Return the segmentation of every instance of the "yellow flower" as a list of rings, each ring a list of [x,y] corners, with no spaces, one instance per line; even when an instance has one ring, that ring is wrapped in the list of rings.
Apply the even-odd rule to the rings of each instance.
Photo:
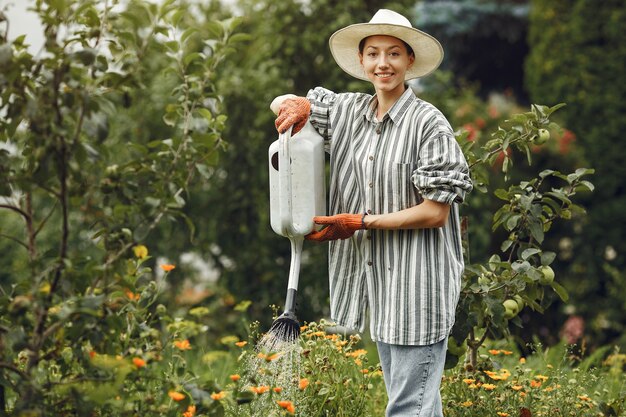
[[[194,417],[196,412],[196,406],[194,405],[190,405],[186,408],[188,409],[183,413],[183,417]]]
[[[211,398],[216,401],[222,400],[226,396],[226,392],[225,391],[221,391],[218,393],[213,393],[211,394]]]
[[[191,350],[192,348],[188,339],[183,340],[174,341],[174,343],[173,343],[175,347],[181,350]]]
[[[512,385],[511,388],[512,389],[516,391],[519,391],[523,389],[523,386],[519,385]]]
[[[464,407],[469,407],[473,405],[473,402],[469,401],[466,401],[460,404],[460,405]]]
[[[309,382],[307,378],[301,378],[299,382],[299,388],[300,390],[304,390],[309,384]]]
[[[308,326],[306,325],[304,325],[300,327],[300,331],[303,332],[308,329]]]
[[[160,267],[163,271],[168,272],[169,272],[176,268],[176,266],[171,264],[161,264]]]
[[[137,245],[133,247],[133,251],[136,257],[140,259],[145,259],[148,255],[148,250],[146,246],[142,245]]]
[[[179,402],[177,401],[182,401],[185,397],[185,395],[179,392],[175,391],[170,391],[169,390],[168,395],[172,400]]]
[[[504,412],[497,412],[497,415],[501,417],[508,417],[509,415],[508,413]]]
[[[245,341],[240,341],[235,343],[235,345],[238,347],[244,347],[249,342]]]
[[[535,378],[536,379],[541,381],[544,382],[549,378],[548,376],[540,375],[536,375]]]
[[[239,381],[241,377],[240,376],[239,374],[233,374],[232,376],[231,374],[229,378],[234,382],[235,382]]]
[[[468,385],[473,384],[475,381],[475,379],[467,378],[462,380],[464,381],[463,382],[467,384]]]
[[[492,384],[483,384],[482,387],[483,388],[486,390],[490,391],[495,389],[496,387],[496,385]]]
[[[576,397],[582,401],[591,401],[591,398],[586,395],[580,395]]]
[[[519,363],[524,364],[526,363],[526,359],[523,357],[522,356],[519,360]]]
[[[531,380],[530,382],[530,386],[534,388],[537,388],[541,386],[542,384],[542,382],[534,380]]]
[[[510,355],[514,352],[506,350],[501,350],[501,353],[504,355]]]
[[[135,356],[132,360],[133,364],[138,368],[141,368],[146,366],[146,361],[140,358],[136,357]]]
[[[295,407],[291,401],[277,401],[277,404],[282,408],[289,412],[289,413],[294,414],[295,412]]]

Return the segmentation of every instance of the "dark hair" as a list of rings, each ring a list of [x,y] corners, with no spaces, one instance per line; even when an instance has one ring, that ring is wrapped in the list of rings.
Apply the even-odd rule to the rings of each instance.
[[[400,39],[405,46],[408,54],[409,56],[414,55],[414,52],[411,46],[406,42],[401,39]],[[364,38],[360,41],[358,47],[360,55],[361,53],[362,55],[364,47],[366,41],[369,37],[369,36]]]

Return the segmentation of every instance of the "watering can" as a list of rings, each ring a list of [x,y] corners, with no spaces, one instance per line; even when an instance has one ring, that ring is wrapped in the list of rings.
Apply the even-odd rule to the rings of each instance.
[[[323,139],[307,121],[301,131],[291,137],[291,127],[269,146],[270,209],[271,228],[279,235],[289,237],[304,236],[312,231],[315,226],[313,216],[325,215],[326,211],[324,144]]]
[[[295,308],[302,248],[304,237],[315,229],[314,216],[325,215],[326,211],[324,140],[308,122],[301,131],[291,137],[291,128],[279,135],[278,139],[269,146],[270,212],[271,227],[278,234],[289,238],[291,245],[291,259],[287,295],[283,314],[275,320],[269,333],[276,340],[292,342],[300,335],[300,327],[295,314]]]

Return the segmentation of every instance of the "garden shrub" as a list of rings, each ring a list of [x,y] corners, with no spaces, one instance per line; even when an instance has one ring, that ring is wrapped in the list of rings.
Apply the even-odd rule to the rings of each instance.
[[[623,184],[626,168],[623,162],[626,157],[626,149],[620,145],[626,126],[626,101],[626,73],[623,66],[626,61],[626,27],[623,23],[626,19],[626,4],[619,0],[598,2],[591,0],[559,1],[533,0],[531,4],[529,39],[530,52],[525,67],[526,82],[532,101],[550,104],[565,101],[568,106],[561,111],[563,124],[568,127],[584,153],[587,163],[597,169],[595,182],[597,187],[593,198],[586,199],[583,204],[589,213],[585,227],[574,236],[574,256],[563,276],[569,277],[566,283],[572,294],[571,310],[586,317],[592,340],[598,344],[621,337],[625,325],[621,295],[616,297],[611,289],[614,278],[607,269],[623,270],[626,264],[626,244],[623,238],[626,221],[626,195]],[[622,286],[623,275],[616,285]]]

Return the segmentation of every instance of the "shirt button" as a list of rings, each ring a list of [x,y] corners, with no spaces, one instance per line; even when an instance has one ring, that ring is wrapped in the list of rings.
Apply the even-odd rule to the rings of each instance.
[[[376,131],[377,134],[380,134],[381,132],[381,128],[377,128]]]
[[[369,261],[367,262],[368,266],[372,266],[373,262],[372,264],[372,261]]]
[[[369,208],[367,211],[367,214],[371,214],[372,212],[371,208],[370,210]]]
[[[374,159],[374,157],[373,156],[369,156],[369,159],[370,161]]]
[[[370,189],[371,188],[373,188],[373,184],[371,181],[369,184]]]

